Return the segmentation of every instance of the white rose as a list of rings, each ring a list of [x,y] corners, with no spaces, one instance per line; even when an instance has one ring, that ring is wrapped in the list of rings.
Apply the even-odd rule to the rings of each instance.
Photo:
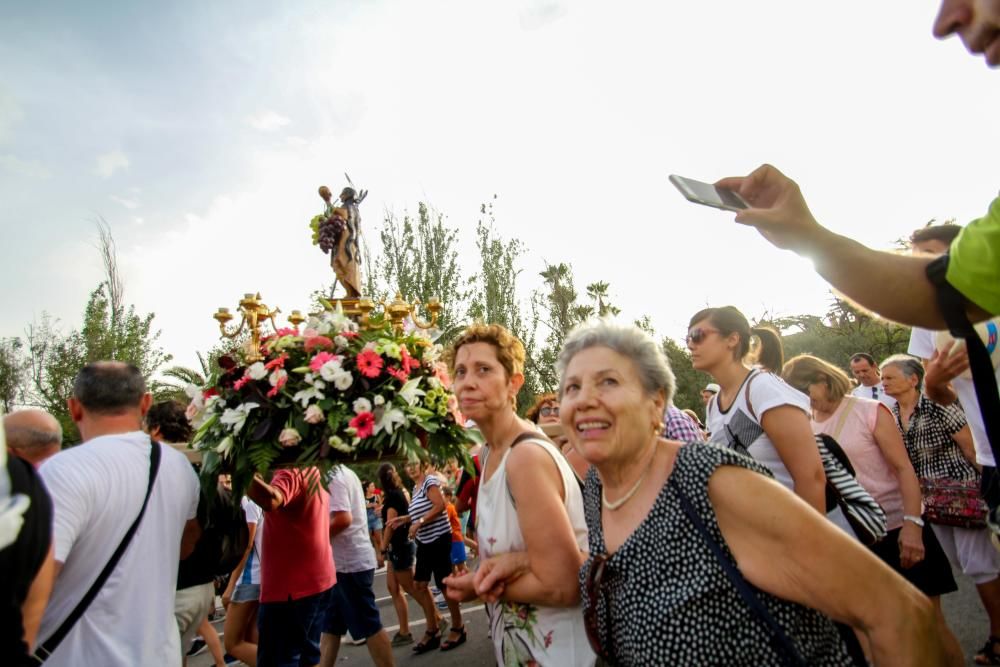
[[[252,364],[247,368],[246,373],[252,380],[260,380],[267,376],[267,370],[262,362],[259,361]]]
[[[332,380],[337,390],[342,391],[346,391],[353,383],[353,377],[350,372],[340,369]]]
[[[324,419],[324,414],[321,408],[317,405],[311,405],[305,410],[304,420],[310,424],[320,424]]]
[[[363,398],[359,398],[354,402],[352,407],[356,415],[365,412],[372,412],[372,406],[371,402],[367,399],[362,397]]]
[[[336,375],[342,371],[341,363],[339,359],[333,359],[323,364],[323,365],[320,369],[320,375],[323,380],[330,382],[334,381]]]
[[[302,438],[298,431],[293,428],[285,428],[280,432],[278,439],[280,444],[284,447],[292,447],[298,445]]]
[[[374,403],[377,407],[378,406],[384,405],[385,401],[384,397],[381,395],[376,395],[374,398]]]

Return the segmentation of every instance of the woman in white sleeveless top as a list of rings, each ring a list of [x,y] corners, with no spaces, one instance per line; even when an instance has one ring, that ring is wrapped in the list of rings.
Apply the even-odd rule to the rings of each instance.
[[[482,560],[477,572],[447,579],[448,596],[463,601],[479,596],[486,599],[497,663],[503,665],[593,665],[596,659],[587,640],[580,604],[578,572],[586,557],[587,535],[581,492],[571,469],[560,452],[539,434],[532,423],[519,418],[513,408],[517,392],[523,384],[524,345],[500,325],[475,325],[466,330],[453,345],[449,359],[454,380],[453,388],[463,415],[474,420],[489,443],[481,456],[483,462],[477,502],[477,536]]]

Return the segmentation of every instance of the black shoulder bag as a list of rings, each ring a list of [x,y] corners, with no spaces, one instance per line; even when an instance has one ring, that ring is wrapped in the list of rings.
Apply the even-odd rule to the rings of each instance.
[[[31,658],[35,664],[42,664],[47,660],[81,617],[95,598],[127,549],[145,513],[154,483],[157,477],[161,456],[161,445],[151,440],[150,464],[148,485],[141,509],[120,543],[97,578],[77,605],[54,633],[43,643],[37,647]]]

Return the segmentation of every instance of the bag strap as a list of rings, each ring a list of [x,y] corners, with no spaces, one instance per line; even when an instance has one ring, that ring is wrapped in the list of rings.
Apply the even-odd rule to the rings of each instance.
[[[161,456],[161,445],[150,439],[151,446],[148,484],[143,503],[137,516],[103,569],[81,600],[53,634],[42,644],[38,646],[31,657],[35,664],[42,664],[47,660],[86,611],[96,597],[126,551],[144,516],[159,468]]]
[[[526,431],[518,435],[510,445],[510,451],[519,443],[530,440],[542,440],[550,444],[555,445],[548,436],[543,433]],[[506,487],[508,497],[512,505],[516,510],[516,502],[511,492],[508,483]],[[582,493],[584,489],[584,483],[574,472],[573,477]]]
[[[950,259],[948,254],[935,258],[926,268],[926,274],[931,283],[935,286],[938,305],[952,335],[965,340],[974,386],[986,432],[994,458],[1000,463],[1000,395],[990,355],[975,329],[966,312],[966,298],[952,285],[945,279]]]
[[[828,435],[839,442],[839,437],[844,427],[852,409],[854,401],[854,397],[850,395],[845,395],[842,400],[843,400],[844,404],[841,409],[841,413],[833,430],[834,432]]]
[[[753,369],[745,381],[744,390],[744,400],[752,418],[759,423],[759,421],[753,407],[750,396],[750,386],[755,378],[760,375],[761,371]]]
[[[775,619],[743,576],[726,556],[718,542],[709,531],[679,484],[673,484],[683,510],[700,534],[703,540],[711,549],[716,560],[753,614],[770,630],[770,645],[785,665],[804,667],[808,664],[780,624]]]

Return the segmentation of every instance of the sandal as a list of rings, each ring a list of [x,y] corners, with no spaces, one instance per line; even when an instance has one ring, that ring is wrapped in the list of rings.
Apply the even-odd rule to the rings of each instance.
[[[400,646],[413,643],[413,638],[412,633],[405,633],[397,632],[394,636],[391,641],[391,646]]]
[[[452,627],[450,631],[458,635],[458,638],[454,641],[447,639],[440,644],[440,651],[449,651],[466,642],[467,638],[466,627],[464,625],[460,628],[456,628]]]
[[[420,643],[417,644],[412,647],[412,651],[419,655],[438,648],[441,643],[440,632],[436,627],[434,632],[426,631]]]
[[[991,635],[981,650],[974,656],[974,663],[981,665],[1000,665],[1000,651],[997,650],[998,645],[1000,645],[1000,637]]]

